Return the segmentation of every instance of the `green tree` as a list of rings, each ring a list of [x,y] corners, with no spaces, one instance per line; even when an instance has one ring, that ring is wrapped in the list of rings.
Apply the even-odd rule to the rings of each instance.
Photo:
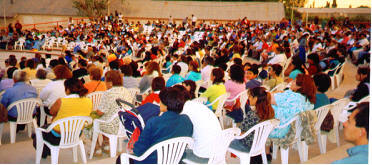
[[[73,3],[73,7],[77,9],[78,11],[78,15],[82,16],[93,17],[97,17],[102,16],[104,15],[107,8],[107,0],[74,0]]]
[[[332,7],[333,8],[337,8],[337,4],[336,0],[333,0]]]

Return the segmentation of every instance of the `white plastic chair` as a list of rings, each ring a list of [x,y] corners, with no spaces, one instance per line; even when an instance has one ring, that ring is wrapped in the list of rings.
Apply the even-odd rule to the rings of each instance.
[[[219,138],[218,144],[215,145],[214,153],[212,155],[209,159],[208,162],[208,164],[226,164],[226,154],[228,150],[228,147],[234,138],[235,138],[240,135],[241,131],[239,128],[231,128],[223,130],[221,135]],[[187,164],[202,164],[199,162],[195,162],[191,160],[187,159],[183,159],[182,161]]]
[[[280,91],[283,91],[287,86],[288,84],[284,82],[282,83],[281,83],[277,85],[272,89],[271,88],[270,92]]]
[[[334,120],[334,126],[333,128],[335,132],[336,136],[336,140],[337,146],[340,146],[339,133],[339,128],[340,124],[339,119],[340,115],[344,109],[344,107],[348,104],[350,100],[348,98],[344,98],[342,99],[335,101],[337,102],[332,103],[332,108],[330,110],[333,116]],[[326,142],[322,145],[324,145],[324,151],[326,151]],[[327,135],[323,135],[321,136],[326,136]],[[321,137],[323,138],[325,137]],[[342,127],[342,124],[341,125]]]
[[[224,124],[223,119],[225,116],[225,112],[223,108],[225,102],[229,96],[229,93],[226,93],[222,95],[217,98],[211,103],[205,106],[207,106],[207,107],[211,106],[218,101],[218,105],[215,112],[216,115],[219,119],[221,126],[222,129],[224,129]]]
[[[296,122],[295,124],[296,126],[296,133],[294,141],[293,140],[292,144],[297,142],[297,145],[300,158],[301,162],[303,162],[302,154],[301,152],[302,148],[301,145],[300,136],[302,129],[299,116],[297,115],[294,117],[285,124],[277,127],[275,127],[279,129],[284,128],[291,124],[291,123]],[[280,148],[281,156],[281,163],[284,164],[288,164],[288,159],[289,147],[286,149]],[[274,144],[273,145],[273,153],[272,158],[275,159],[277,158],[277,155],[278,147],[280,147]]]
[[[336,73],[335,78],[335,79],[337,87],[339,87],[341,84],[343,76],[343,71],[345,67],[345,63],[342,63],[338,69],[337,68],[335,75]]]
[[[226,102],[234,102],[235,105],[235,102],[238,98],[240,102],[240,97],[242,97],[242,95],[247,95],[248,90],[245,90],[241,92],[233,98],[231,99],[226,99],[225,103]],[[232,119],[232,123],[233,127],[236,127],[236,125]],[[245,110],[246,109],[242,108],[242,111],[245,112]],[[245,107],[245,102],[244,105]]]
[[[337,84],[335,83],[337,83],[336,80],[336,73],[337,69],[341,66],[339,65],[336,66],[336,67],[325,72],[330,76],[331,80],[331,89],[333,90],[335,89]]]
[[[239,151],[229,147],[228,151],[236,155],[240,160],[240,164],[250,164],[250,158],[253,156],[261,155],[263,160],[263,164],[267,164],[267,159],[265,149],[265,145],[268,137],[270,133],[274,128],[278,126],[280,122],[276,119],[272,119],[272,120],[265,121],[258,124],[251,128],[246,132],[243,135],[235,137],[235,139],[242,139],[249,135],[249,134],[254,133],[254,136],[251,149],[250,148],[250,152],[245,152]]]
[[[15,143],[16,137],[16,132],[17,124],[27,124],[28,136],[31,137],[32,130],[33,114],[37,106],[39,106],[43,111],[42,103],[40,99],[34,98],[31,98],[27,99],[23,99],[15,102],[9,105],[7,108],[8,111],[14,107],[17,109],[17,121],[9,121],[10,127],[10,141],[11,143]],[[2,129],[0,129],[0,138],[2,135]],[[0,125],[4,125],[2,124],[4,123],[0,124]],[[0,127],[4,127],[2,126],[0,126]]]
[[[119,129],[117,134],[115,135],[106,133],[100,130],[100,124],[113,122],[112,121],[117,118],[118,118],[118,115],[116,113],[110,120],[106,121],[95,119],[93,122],[93,132],[91,148],[89,160],[90,159],[94,158],[93,157],[94,150],[98,139],[98,135],[101,134],[109,138],[110,148],[110,157],[115,157],[116,155],[117,148],[118,144],[118,139],[119,141],[119,146],[118,151],[121,152],[122,150],[122,142],[121,138],[127,138],[123,125],[120,122],[119,125]]]
[[[121,164],[129,164],[129,158],[139,161],[146,159],[149,155],[155,151],[157,152],[157,164],[179,164],[180,161],[185,150],[187,146],[192,146],[194,140],[190,137],[178,137],[176,138],[172,138],[156,144],[148,149],[145,153],[138,157],[130,154],[124,153],[120,155],[121,159]]]
[[[92,119],[86,116],[74,116],[58,120],[54,122],[46,129],[41,128],[37,127],[36,120],[34,120],[35,131],[37,143],[36,144],[36,160],[35,164],[40,164],[41,156],[42,156],[43,146],[45,145],[50,148],[51,154],[51,164],[57,164],[58,162],[59,150],[67,148],[73,148],[73,158],[74,162],[77,162],[77,148],[79,145],[83,162],[83,163],[87,163],[85,150],[83,142],[80,138],[80,134],[86,122],[91,123]],[[60,143],[58,146],[53,145],[43,139],[42,132],[49,133],[57,124],[60,128],[60,134],[61,138]]]
[[[326,136],[321,134],[321,129],[320,129],[323,122],[328,113],[333,106],[332,104],[329,104],[315,109],[315,111],[317,115],[317,121],[314,127],[317,133],[319,149],[320,149],[320,153],[323,154],[327,151],[326,150],[325,146],[327,141]],[[305,141],[301,141],[302,149],[303,159],[302,162],[306,162],[308,159],[308,146]]]
[[[102,94],[103,96],[104,91],[95,91],[97,92],[93,92],[87,95],[87,97],[91,99],[93,104],[93,111],[97,110],[101,100]]]

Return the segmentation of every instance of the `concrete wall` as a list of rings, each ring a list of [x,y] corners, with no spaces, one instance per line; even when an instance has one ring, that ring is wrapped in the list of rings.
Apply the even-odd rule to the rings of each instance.
[[[124,16],[129,17],[161,18],[169,18],[170,14],[174,18],[182,19],[187,16],[190,18],[193,13],[197,18],[202,19],[231,20],[236,20],[240,18],[246,17],[250,20],[265,21],[280,21],[284,16],[284,8],[282,3],[274,2],[225,2],[181,1],[163,1],[141,0],[127,0],[123,3],[117,0],[112,2],[110,10],[112,11],[117,10],[123,13]]]

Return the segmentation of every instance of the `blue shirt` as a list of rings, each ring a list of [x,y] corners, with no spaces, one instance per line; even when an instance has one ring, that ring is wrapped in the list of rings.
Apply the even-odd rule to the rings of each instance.
[[[343,159],[332,162],[332,164],[368,164],[368,145],[359,145],[348,149],[347,152],[349,156]]]
[[[201,80],[202,79],[201,74],[202,73],[192,71],[190,72],[185,76],[185,80],[191,80],[195,82]]]
[[[253,79],[249,81],[246,83],[246,89],[250,89],[261,86],[261,81],[260,83],[257,79]]]
[[[2,97],[1,102],[4,106],[5,107],[7,107],[14,102],[18,101],[19,100],[30,98],[37,98],[37,93],[35,88],[30,85],[26,84],[23,82],[16,82],[13,87],[6,90]],[[16,107],[13,107],[12,109],[8,111],[8,115],[12,117],[17,117],[17,112]]]
[[[323,93],[317,93],[316,96],[316,101],[314,105],[314,110],[325,105],[331,104],[330,103],[329,99],[327,95]]]
[[[170,87],[176,84],[181,83],[184,81],[184,78],[182,77],[178,74],[173,74],[168,80],[166,83],[166,87]]]
[[[161,116],[153,117],[148,120],[144,129],[141,133],[137,141],[134,145],[133,151],[136,156],[140,156],[148,150],[149,148],[158,143],[172,138],[179,137],[192,137],[193,130],[193,126],[191,121],[187,115],[181,115],[176,113],[172,111],[166,111]],[[156,152],[151,153],[146,159],[140,162],[134,161],[135,163],[144,164],[153,164],[157,163],[157,156]]]
[[[294,80],[295,80],[298,74],[302,74],[302,72],[300,70],[296,69],[294,70],[290,73],[289,78],[293,79]]]

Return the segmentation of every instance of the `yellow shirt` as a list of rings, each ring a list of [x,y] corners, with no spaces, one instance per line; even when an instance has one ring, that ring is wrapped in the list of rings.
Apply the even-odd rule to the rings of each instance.
[[[86,97],[81,98],[77,97],[78,98],[61,98],[61,106],[56,116],[53,120],[52,122],[68,117],[77,116],[89,116],[92,110],[93,106],[92,105],[92,101],[88,98],[84,98]],[[58,125],[53,129],[57,132],[60,132],[60,129]]]
[[[27,67],[22,70],[25,72],[26,72],[30,80],[35,79],[36,78],[36,74],[37,70],[33,69],[31,69],[28,67]]]
[[[221,84],[215,84],[208,88],[200,97],[207,97],[209,102],[211,103],[220,96],[226,93],[226,91],[225,87],[223,83],[219,83]],[[216,109],[218,105],[219,101],[218,101],[212,105],[212,109],[215,110],[216,110]]]

